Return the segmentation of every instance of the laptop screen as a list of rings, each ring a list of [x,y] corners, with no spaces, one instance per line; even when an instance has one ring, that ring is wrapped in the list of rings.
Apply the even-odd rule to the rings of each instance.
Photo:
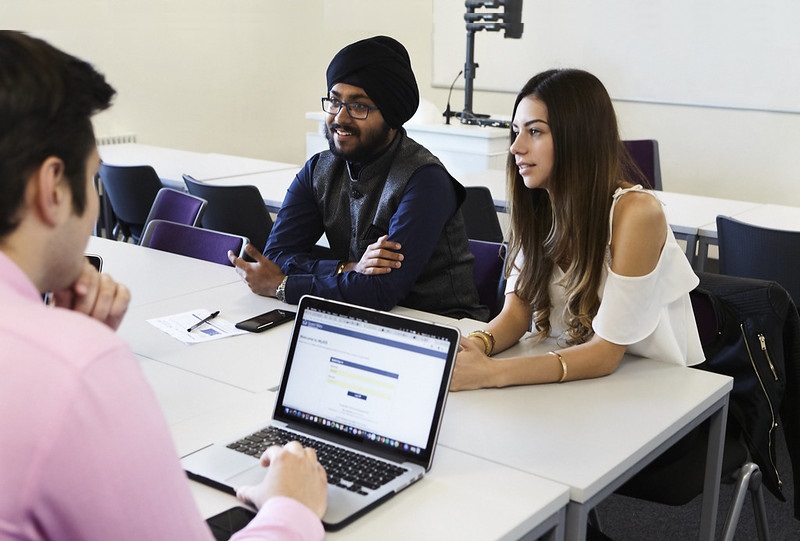
[[[428,463],[448,388],[459,335],[457,330],[399,316],[306,296],[301,303],[296,321],[274,418],[287,422],[316,427],[383,450],[402,455],[416,462]]]

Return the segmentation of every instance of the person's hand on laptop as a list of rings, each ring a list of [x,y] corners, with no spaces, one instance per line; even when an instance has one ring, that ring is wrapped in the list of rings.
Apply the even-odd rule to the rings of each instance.
[[[237,499],[254,505],[260,509],[268,499],[278,496],[286,496],[297,500],[305,505],[321,518],[324,514],[327,506],[327,474],[317,459],[316,452],[310,448],[303,448],[299,442],[294,441],[282,446],[272,446],[265,451],[261,458],[261,465],[269,468],[263,481],[257,485],[242,486],[237,489]]]
[[[126,312],[130,301],[130,292],[125,286],[116,282],[108,275],[100,273],[87,261],[78,279],[69,287],[63,290],[53,292],[50,302],[55,305],[84,313],[104,323],[115,330],[119,327]]]

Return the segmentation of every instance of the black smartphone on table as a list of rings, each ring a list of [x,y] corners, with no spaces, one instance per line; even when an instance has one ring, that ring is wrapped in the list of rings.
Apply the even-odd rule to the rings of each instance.
[[[294,319],[296,313],[292,311],[281,309],[275,309],[263,314],[236,323],[234,327],[244,330],[257,333],[262,332]]]
[[[235,533],[245,527],[255,515],[254,512],[243,507],[237,506],[223,512],[208,519],[207,522],[213,534],[216,541],[226,541]]]
[[[94,254],[85,254],[85,256],[90,263],[95,267],[98,272],[102,272],[103,261],[102,257],[98,255]]]

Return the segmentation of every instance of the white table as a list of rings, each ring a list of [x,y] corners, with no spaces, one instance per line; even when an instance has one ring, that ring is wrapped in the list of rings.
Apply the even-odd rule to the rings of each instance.
[[[232,267],[217,264],[123,242],[91,236],[85,252],[103,256],[103,271],[131,290],[131,307],[203,290],[224,284],[240,282],[240,278]]]
[[[567,518],[567,539],[584,539],[589,511],[686,433],[706,419],[712,419],[710,441],[715,443],[709,451],[700,535],[701,539],[713,539],[717,512],[723,440],[731,377],[626,355],[616,372],[604,378],[557,384],[451,393],[443,422],[439,444],[571,486]],[[553,344],[525,341],[497,357],[547,352]],[[461,321],[462,333],[479,327],[477,322]]]
[[[204,430],[206,426],[228,426],[234,429],[243,425],[237,423],[240,418],[239,412],[258,413],[262,420],[266,412],[271,412],[273,393],[251,393],[215,380],[138,355],[136,356],[143,372],[153,390],[168,423],[172,428],[173,439],[180,456],[191,453],[216,441],[215,433]],[[245,431],[251,425],[245,425]]]
[[[295,310],[294,306],[282,303],[276,299],[253,294],[232,267],[217,264],[126,243],[91,236],[86,252],[100,254],[104,259],[104,271],[128,287],[132,293],[131,306],[118,332],[129,343],[136,354],[208,378],[252,392],[262,392],[277,386],[280,379],[292,325],[287,323],[264,333],[239,335],[211,342],[187,345],[167,335],[146,321],[201,308],[211,311],[220,310],[220,317],[234,323],[276,308]],[[397,306],[396,311],[410,317],[443,323],[452,323],[449,318]]]
[[[549,539],[563,539],[565,510],[568,499],[568,488],[561,484],[438,445],[431,470],[425,478],[338,532],[327,534],[327,539],[370,540],[379,538],[400,540],[417,539],[533,539],[550,532]],[[190,448],[199,449],[211,443],[232,440],[264,426],[272,413],[274,393],[258,393],[248,399],[241,399],[238,405],[171,423],[171,429],[179,449],[185,454]],[[203,516],[212,516],[238,504],[232,496],[193,482],[192,489]]]
[[[747,223],[767,228],[790,231],[800,231],[800,207],[796,207],[771,204],[756,204],[738,212],[720,212],[719,214],[725,215]],[[716,215],[713,220],[700,227],[698,233],[699,244],[697,270],[702,270],[707,258],[708,246],[717,243]]]
[[[800,207],[771,204],[763,204],[735,214],[729,214],[733,217],[744,222],[762,227],[790,231],[800,231]],[[714,230],[716,234],[716,223],[713,222]]]
[[[235,387],[256,393],[278,388],[293,325],[288,323],[262,333],[238,335],[210,342],[187,345],[167,335],[146,321],[201,308],[211,311],[220,310],[220,317],[234,323],[276,308],[296,310],[295,306],[282,303],[276,299],[255,295],[237,277],[237,281],[181,295],[176,295],[143,305],[131,306],[118,332],[129,343],[136,354]],[[453,319],[398,306],[394,311],[409,317],[453,325]]]
[[[715,221],[717,215],[725,215],[732,216],[762,206],[758,203],[671,192],[662,192],[658,191],[657,196],[664,204],[664,210],[671,228],[676,235],[685,239],[687,243],[686,250],[687,257],[695,270],[702,271],[706,262],[709,242],[715,242],[716,236],[716,226]],[[713,236],[709,226],[713,222]]]
[[[249,333],[207,342],[187,345],[159,330],[149,323],[148,319],[169,316],[199,308],[221,311],[219,317],[233,323],[252,317],[278,307],[289,309],[293,308],[274,299],[253,294],[243,282],[236,282],[130,308],[118,332],[138,355],[254,393],[263,392],[276,387],[280,380],[292,326],[288,323],[261,333]]]
[[[560,484],[569,487],[566,534],[569,539],[584,539],[588,511],[694,426],[710,417],[712,441],[721,443],[710,447],[702,523],[702,538],[712,538],[716,517],[720,464],[730,378],[646,359],[625,359],[616,373],[606,378],[571,383],[454,393],[448,399],[433,475],[338,534],[342,537],[375,537],[377,531],[393,536],[437,530],[444,537],[513,538],[539,523],[558,538],[558,524]],[[226,437],[234,437],[268,417],[270,389],[279,382],[291,325],[285,325],[261,334],[250,334],[189,346],[168,337],[147,323],[145,318],[176,313],[194,308],[218,309],[232,322],[283,305],[276,300],[257,296],[238,280],[131,307],[119,332],[136,351],[170,422],[178,448],[185,453]],[[223,494],[196,487],[206,517],[231,506],[232,501]],[[119,254],[102,242],[98,251],[112,265],[122,265],[126,249],[135,261],[138,247],[119,243]],[[135,277],[143,288],[155,281],[141,267]],[[516,353],[544,348],[525,342],[516,346]],[[457,323],[465,332],[481,324],[464,320]],[[400,520],[418,514],[430,521]],[[541,484],[544,478],[556,485]]]
[[[300,166],[296,164],[285,162],[281,162],[217,153],[208,153],[208,158],[207,165],[211,167],[218,167],[222,170],[226,170],[224,175],[204,178],[203,180],[209,180],[213,178],[224,178],[261,172],[280,171],[288,170],[293,171],[299,170]],[[230,171],[240,171],[235,174],[231,174]]]
[[[101,255],[104,261],[103,271],[131,289],[131,304],[118,332],[126,340],[137,355],[213,380],[253,392],[263,392],[279,383],[291,326],[287,324],[261,334],[246,334],[206,343],[186,345],[148,324],[147,319],[167,316],[199,308],[221,311],[220,317],[235,322],[257,315],[276,307],[293,308],[274,299],[253,294],[232,267],[126,243],[91,236],[86,252]],[[275,344],[264,338],[271,334],[281,345],[278,351],[274,350]]]
[[[123,277],[130,278],[129,287],[151,300],[131,307],[119,332],[131,343],[139,362],[166,416],[179,454],[185,455],[214,442],[238,436],[264,423],[271,414],[275,394],[264,388],[279,380],[291,325],[285,325],[262,334],[249,334],[192,346],[183,345],[147,324],[144,318],[156,314],[169,314],[196,307],[198,303],[222,309],[222,317],[243,318],[282,304],[277,301],[253,295],[241,281],[206,287],[217,279],[215,268],[232,269],[128,244],[93,238],[89,248],[104,257],[107,270],[137,269]],[[384,538],[393,539],[445,538],[472,539],[530,539],[544,536],[552,541],[563,539],[568,490],[567,486],[443,447],[439,447],[430,476],[329,538],[366,539]],[[201,511],[207,518],[237,504],[231,496],[194,482],[190,483]],[[180,269],[189,261],[196,267],[190,276],[208,276],[208,281],[186,286],[198,288],[180,295],[160,283],[174,281],[167,269]],[[415,311],[407,311],[409,315],[426,316]]]
[[[223,309],[223,316],[243,318],[281,304],[276,300],[255,296],[239,281],[213,286],[216,267],[232,271],[221,265],[210,267],[205,262],[104,239],[91,239],[90,249],[103,257],[108,272],[132,268],[130,287],[151,300],[131,307],[119,332],[129,341],[167,419],[177,450],[182,456],[214,442],[241,435],[270,418],[275,394],[261,387],[279,379],[291,325],[286,325],[262,334],[249,334],[192,346],[183,345],[147,324],[143,318],[164,311],[165,315],[195,307],[198,302]],[[569,489],[564,485],[444,447],[439,447],[431,475],[343,530],[327,537],[346,539],[402,538],[515,539],[544,537],[553,541],[563,539]],[[208,517],[238,504],[232,497],[194,482],[190,484],[202,513]],[[185,286],[196,290],[179,295],[161,283],[174,281],[167,269],[180,269],[188,262],[195,263],[192,275],[209,279]],[[241,386],[229,380],[241,376]]]
[[[337,532],[331,532],[326,535],[327,540],[370,541],[448,540],[470,541],[536,539],[543,538],[550,541],[564,539],[563,523],[568,489],[562,485],[463,453],[440,446],[432,468],[425,478]],[[203,516],[210,517],[239,504],[234,497],[192,481],[192,492]]]
[[[719,214],[728,215],[733,215],[759,206],[759,203],[671,192],[656,191],[656,195],[664,204],[664,210],[673,231],[684,233],[698,233],[701,228],[710,222],[714,221]]]
[[[185,189],[182,174],[187,174],[200,181],[232,177],[270,171],[298,169],[297,165],[281,162],[277,162],[222,154],[194,152],[136,143],[126,143],[114,145],[102,145],[98,147],[101,159],[106,163],[113,165],[151,165],[167,187]]]

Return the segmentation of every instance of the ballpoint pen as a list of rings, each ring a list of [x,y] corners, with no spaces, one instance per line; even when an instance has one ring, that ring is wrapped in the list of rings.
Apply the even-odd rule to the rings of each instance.
[[[187,332],[191,332],[199,327],[205,323],[215,318],[220,312],[219,310],[212,313],[206,317],[196,323],[187,329]]]

